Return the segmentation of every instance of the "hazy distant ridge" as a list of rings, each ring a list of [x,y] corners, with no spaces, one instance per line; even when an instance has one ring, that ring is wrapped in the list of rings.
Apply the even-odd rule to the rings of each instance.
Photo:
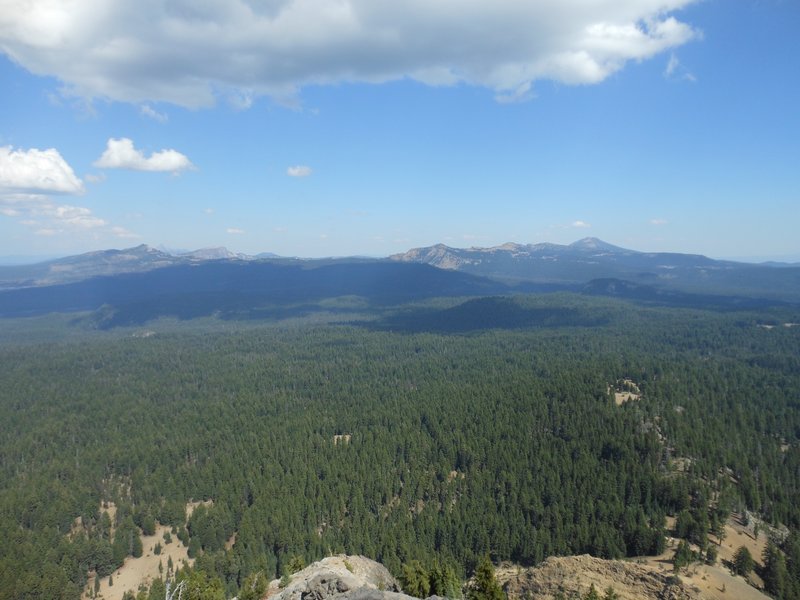
[[[620,279],[636,284],[703,294],[737,294],[800,301],[800,268],[791,265],[773,266],[718,260],[695,254],[641,252],[623,248],[589,237],[567,245],[545,243],[524,245],[512,243],[486,248],[452,248],[442,244],[414,249],[390,257],[392,261],[430,264],[443,269],[454,270],[511,282],[530,282],[569,285],[582,284],[599,279]]]

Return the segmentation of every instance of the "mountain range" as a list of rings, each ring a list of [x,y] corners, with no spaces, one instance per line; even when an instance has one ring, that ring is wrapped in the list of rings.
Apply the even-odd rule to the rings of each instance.
[[[437,297],[479,297],[537,292],[568,291],[594,296],[611,296],[653,304],[731,309],[800,302],[800,268],[721,261],[697,255],[673,253],[645,253],[618,247],[592,237],[568,245],[548,244],[505,244],[497,247],[461,249],[440,245],[415,249],[383,259],[355,258],[319,259],[284,258],[266,254],[255,256],[232,253],[223,247],[173,254],[144,245],[128,249],[98,251],[35,264],[0,267],[0,317],[30,316],[52,312],[103,311],[101,319],[107,326],[136,323],[166,315],[188,318],[214,314],[239,318],[267,318],[312,312],[320,302],[346,297],[349,308],[384,306]],[[476,305],[478,312],[485,312],[486,305]]]
[[[633,284],[693,293],[738,294],[747,296],[789,300],[800,300],[800,266],[755,264],[716,260],[700,255],[673,253],[656,253],[640,252],[611,245],[596,238],[585,238],[568,245],[545,243],[525,245],[510,243],[495,247],[459,249],[441,245],[412,249],[405,253],[392,256],[391,260],[402,262],[416,262],[511,282],[531,282],[557,284],[580,284],[599,279],[621,279]]]

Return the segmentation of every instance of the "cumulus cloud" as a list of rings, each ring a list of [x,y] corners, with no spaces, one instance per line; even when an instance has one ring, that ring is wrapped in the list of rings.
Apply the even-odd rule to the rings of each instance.
[[[644,60],[679,46],[699,35],[695,29],[673,16],[676,11],[700,0],[407,0],[399,3],[376,0],[270,0],[262,3],[251,0],[174,0],[168,3],[119,0],[112,2],[53,2],[49,0],[5,0],[0,16],[0,48],[16,62],[36,74],[53,76],[63,82],[66,93],[85,98],[102,98],[139,103],[163,101],[189,107],[210,106],[221,97],[246,108],[258,94],[286,99],[302,86],[349,82],[381,82],[409,78],[431,85],[473,84],[493,89],[502,101],[528,97],[532,82],[544,79],[570,84],[597,84],[632,60]]]
[[[194,166],[186,156],[172,149],[167,149],[152,153],[148,158],[143,153],[135,148],[132,140],[125,138],[116,139],[112,138],[107,141],[107,148],[98,160],[92,164],[97,168],[117,168],[146,171],[171,172],[175,173],[194,168]]]
[[[31,228],[35,235],[52,236],[61,233],[72,234],[83,231],[106,231],[116,235],[124,231],[120,228],[111,228],[108,222],[92,213],[89,208],[56,202],[53,198],[64,195],[79,195],[85,192],[83,183],[56,149],[22,149],[14,150],[10,147],[0,147],[0,215],[19,219],[21,224]],[[97,181],[94,177],[87,176],[87,181]]]
[[[589,223],[581,220],[577,220],[573,222],[572,222],[571,226],[574,228],[590,228],[591,226]]]
[[[227,228],[226,231],[228,234],[235,235],[241,235],[245,233],[245,231],[239,228]]]
[[[292,177],[307,177],[312,174],[312,170],[309,166],[301,165],[291,166],[287,169],[287,174]]]
[[[13,150],[10,146],[0,147],[0,193],[19,193],[80,194],[85,190],[83,184],[57,150],[52,148],[45,150],[32,149],[26,150]]]

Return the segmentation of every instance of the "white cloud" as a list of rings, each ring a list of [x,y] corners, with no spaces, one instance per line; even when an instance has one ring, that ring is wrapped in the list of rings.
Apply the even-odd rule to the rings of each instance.
[[[203,211],[205,214],[210,215],[214,214],[215,210],[212,208],[207,208],[203,209]]]
[[[699,0],[406,0],[398,3],[373,0],[270,0],[262,3],[249,0],[175,0],[169,3],[120,0],[113,2],[54,2],[50,0],[5,0],[0,15],[0,47],[12,60],[39,75],[52,75],[64,83],[64,93],[83,98],[103,98],[138,103],[163,101],[189,107],[210,106],[220,98],[245,108],[260,94],[287,101],[302,86],[350,82],[377,83],[408,78],[430,85],[473,84],[493,89],[501,100],[526,96],[533,82],[546,79],[568,84],[598,83],[630,62],[646,59],[679,46],[698,36],[697,31],[671,14]]]
[[[668,224],[668,222],[666,219],[658,218],[652,218],[654,219],[650,219],[649,223],[652,225],[659,226]]]
[[[109,229],[109,223],[105,220],[94,215],[89,208],[64,204],[54,203],[49,197],[42,195],[29,195],[25,196],[0,196],[0,213],[15,217],[21,217],[19,223],[33,229],[36,235],[77,234],[88,231],[103,231]]]
[[[140,108],[140,114],[146,117],[154,120],[160,123],[165,123],[168,121],[168,117],[165,113],[161,113],[157,111],[147,104],[143,104]]]
[[[167,149],[152,153],[149,157],[145,157],[143,153],[135,148],[132,140],[125,138],[116,139],[112,138],[107,141],[107,148],[99,159],[92,164],[97,168],[119,168],[143,171],[171,172],[175,173],[194,168],[194,166],[186,156],[172,149]]]
[[[228,234],[235,235],[241,235],[245,233],[245,231],[239,228],[227,228],[226,231]]]
[[[531,90],[532,86],[532,82],[528,81],[523,83],[515,90],[505,93],[500,93],[495,96],[496,101],[501,104],[513,104],[525,102],[534,97],[534,95]]]
[[[300,165],[295,166],[290,166],[287,170],[287,174],[292,177],[309,177],[312,173],[312,169],[308,166]]]
[[[82,193],[84,188],[83,184],[57,150],[52,148],[45,150],[32,149],[26,150],[13,150],[10,146],[0,147],[0,194],[19,193],[78,194]]]
[[[573,222],[572,221],[571,227],[576,228],[590,228],[591,224],[581,220],[577,220]]]
[[[680,63],[675,54],[673,52],[670,57],[664,72],[665,76],[671,77],[677,69]]]
[[[115,236],[122,239],[134,239],[141,237],[137,234],[133,233],[122,227],[115,226],[111,228],[111,233]]]
[[[49,208],[44,212],[51,215],[63,224],[85,229],[89,229],[106,226],[107,222],[93,215],[90,209],[83,207],[79,207],[66,205]]]
[[[67,194],[76,195],[85,193],[83,182],[79,179],[57,150],[53,149],[43,150],[34,149],[22,150],[13,150],[9,147],[0,147],[0,215],[19,219],[19,223],[32,229],[35,235],[50,236],[61,234],[73,235],[88,231],[109,232],[117,235],[125,231],[120,228],[111,228],[107,221],[93,214],[90,208],[55,202],[54,197]],[[91,182],[100,181],[101,177],[87,175],[86,179]]]
[[[664,78],[671,80],[681,80],[693,82],[696,82],[696,77],[684,67],[677,57],[674,52],[671,54],[664,71]]]
[[[85,175],[84,179],[89,183],[93,183],[94,184],[103,182],[106,178],[104,174],[89,174]]]

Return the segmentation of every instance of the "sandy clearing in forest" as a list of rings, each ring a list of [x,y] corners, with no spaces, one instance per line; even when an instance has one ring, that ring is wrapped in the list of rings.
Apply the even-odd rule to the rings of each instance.
[[[187,549],[173,533],[171,544],[164,544],[163,534],[170,531],[170,527],[158,525],[155,534],[151,536],[142,536],[143,554],[140,558],[128,557],[120,568],[116,569],[112,575],[113,581],[113,586],[109,587],[109,577],[101,578],[98,598],[105,600],[120,600],[126,591],[131,590],[136,593],[141,584],[145,584],[149,587],[150,583],[159,576],[158,566],[160,561],[166,574],[169,557],[171,556],[175,570],[183,566],[184,561],[191,566],[195,560],[188,558]],[[83,599],[91,598],[91,592],[94,588],[94,577],[91,577],[84,592]],[[154,555],[154,546],[160,542],[162,546],[162,551],[160,555]]]
[[[757,539],[745,528],[732,518],[728,522],[725,527],[726,535],[721,546],[718,546],[719,556],[719,561],[725,560],[732,561],[735,553],[738,548],[742,546],[746,547],[751,554],[754,560],[760,565],[762,564],[762,557],[768,541],[766,533],[760,533]]]
[[[770,600],[768,596],[750,585],[741,576],[733,576],[727,568],[718,566],[699,565],[690,569],[691,576],[681,574],[680,578],[689,585],[700,590],[701,595],[709,600]]]
[[[190,519],[195,509],[201,505],[210,508],[213,504],[213,500],[208,500],[202,501],[193,501],[186,504],[186,522]]]
[[[634,401],[639,399],[640,397],[639,395],[631,392],[614,392],[615,401],[615,405],[619,406],[629,401]]]
[[[725,562],[731,562],[737,549],[741,546],[747,547],[757,564],[761,564],[761,557],[767,542],[767,536],[762,533],[756,541],[735,518],[730,518],[725,527],[726,535],[721,546],[717,545],[717,540],[711,535],[709,543],[717,547],[718,553],[717,563],[713,566],[698,563],[694,563],[680,573],[681,580],[699,591],[703,597],[709,600],[770,600],[768,596],[739,576],[732,575]],[[666,550],[660,556],[643,557],[635,560],[657,567],[666,572],[672,572],[672,559],[679,540],[669,537]],[[761,579],[753,573],[750,577],[750,581],[757,586],[763,586]],[[674,518],[668,520],[667,527],[674,527]]]

